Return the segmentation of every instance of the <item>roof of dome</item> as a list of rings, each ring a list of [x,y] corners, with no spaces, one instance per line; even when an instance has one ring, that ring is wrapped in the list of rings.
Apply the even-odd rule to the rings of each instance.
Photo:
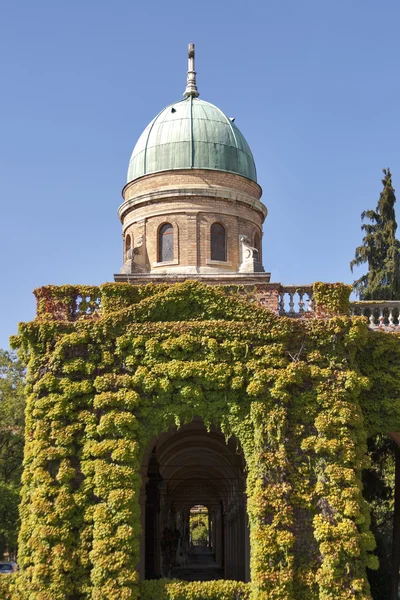
[[[184,99],[164,108],[146,128],[140,137],[133,151],[129,164],[127,181],[129,182],[144,175],[172,169],[189,169],[193,168],[225,171],[239,174],[257,182],[255,162],[251,151],[244,137],[231,118],[227,117],[219,108],[196,97],[196,93],[191,93]]]

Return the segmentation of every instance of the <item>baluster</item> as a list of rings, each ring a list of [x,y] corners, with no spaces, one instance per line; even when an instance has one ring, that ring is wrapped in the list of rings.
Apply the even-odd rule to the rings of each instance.
[[[279,297],[278,306],[279,314],[284,315],[285,313],[285,305],[284,296],[284,292],[279,292]]]
[[[375,327],[376,326],[375,323],[374,310],[372,309],[370,313],[369,320],[371,327]]]
[[[390,307],[389,310],[389,319],[388,317],[389,322],[389,326],[394,326],[394,311],[393,307]]]
[[[299,298],[299,314],[300,314],[304,313],[304,309],[305,303],[303,299],[304,293],[305,292],[298,292]]]
[[[294,300],[294,292],[289,292],[289,314],[291,315],[295,314],[294,305],[295,305]]]
[[[308,312],[314,312],[315,308],[315,303],[314,298],[312,293],[309,293],[308,296]]]
[[[383,310],[380,306],[378,309],[379,315],[378,319],[379,327],[383,326],[384,324],[384,319]]]
[[[77,319],[80,314],[80,306],[82,302],[82,295],[80,294],[75,294],[72,309],[72,316],[73,320]]]

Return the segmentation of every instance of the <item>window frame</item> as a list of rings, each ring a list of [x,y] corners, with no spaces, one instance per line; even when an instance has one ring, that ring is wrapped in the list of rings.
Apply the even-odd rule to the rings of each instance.
[[[169,222],[164,222],[158,227],[157,234],[157,263],[159,264],[170,263],[174,261],[175,255],[175,240],[174,238],[175,234],[175,230],[173,224]],[[163,256],[163,247],[162,242],[165,235],[172,235],[172,253],[171,258]],[[165,234],[162,230],[165,226],[169,226],[170,232]]]
[[[127,260],[128,256],[128,251],[131,250],[132,246],[132,237],[130,233],[127,233],[125,237],[124,249],[125,255],[125,260]],[[129,246],[128,244],[129,242]]]
[[[210,260],[214,262],[224,263],[228,263],[227,240],[227,231],[225,226],[219,221],[216,221],[211,224],[210,229]],[[218,254],[222,247],[216,249],[213,245],[213,239],[215,239],[213,236],[213,229],[217,226],[223,229],[224,240],[223,253],[224,258],[221,258]],[[217,255],[213,255],[213,250],[217,250]],[[220,234],[214,232],[214,236]]]

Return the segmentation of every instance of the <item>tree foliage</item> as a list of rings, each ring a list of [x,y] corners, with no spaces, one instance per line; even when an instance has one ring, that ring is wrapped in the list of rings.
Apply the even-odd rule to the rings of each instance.
[[[396,237],[397,226],[394,206],[396,201],[395,192],[392,183],[392,176],[389,168],[383,170],[384,176],[382,180],[383,188],[376,209],[364,211],[361,216],[362,220],[368,219],[371,223],[364,223],[361,229],[365,232],[362,245],[356,248],[355,257],[350,264],[351,269],[357,266],[367,263],[369,271],[354,282],[354,289],[362,300],[391,300],[400,299],[400,244]]]
[[[383,188],[376,209],[364,211],[361,216],[371,222],[361,225],[364,232],[363,245],[356,248],[354,260],[350,264],[351,268],[367,263],[369,272],[354,282],[354,288],[362,300],[400,300],[400,244],[396,237],[395,196],[390,169],[383,169],[384,176],[382,180]],[[371,527],[377,543],[376,554],[379,559],[380,566],[378,571],[369,571],[368,575],[374,600],[383,600],[390,596],[390,582],[392,554],[392,541],[394,482],[394,463],[393,442],[386,437],[378,436],[369,440],[369,452],[372,464],[371,469],[364,472],[364,496],[371,506]]]
[[[24,416],[25,402],[23,390],[24,386],[24,368],[14,354],[0,349],[0,560],[6,550],[14,552],[16,548],[18,528],[18,515],[19,493],[22,466],[24,439]]]
[[[19,484],[21,474],[23,453],[24,417],[25,401],[23,392],[24,384],[24,368],[14,354],[0,349],[0,481],[7,483]]]

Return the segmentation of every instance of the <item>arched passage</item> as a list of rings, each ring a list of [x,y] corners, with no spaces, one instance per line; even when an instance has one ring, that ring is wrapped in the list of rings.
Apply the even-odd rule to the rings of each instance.
[[[192,423],[167,432],[152,440],[142,466],[143,485],[141,498],[142,526],[140,573],[142,578],[175,577],[182,579],[209,579],[222,578],[249,581],[249,536],[246,509],[244,459],[236,438],[232,437],[227,443],[221,431],[214,427],[207,431],[201,419],[196,418]],[[200,506],[207,510],[207,545],[197,548],[190,536],[190,525],[191,511]]]
[[[375,553],[379,560],[379,569],[367,571],[371,590],[371,594],[374,599],[386,598],[392,600],[398,600],[399,595],[400,545],[400,433],[392,432],[388,434],[377,434],[367,439],[368,452],[370,463],[369,468],[363,471],[363,494],[369,505],[371,521],[370,527],[375,537],[376,544]]]

